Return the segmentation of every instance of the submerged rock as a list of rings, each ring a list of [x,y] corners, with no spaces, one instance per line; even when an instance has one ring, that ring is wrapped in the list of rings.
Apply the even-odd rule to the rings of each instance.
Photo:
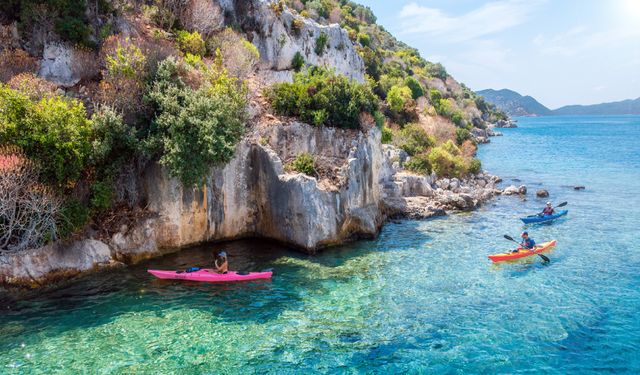
[[[540,189],[536,191],[536,196],[540,198],[544,198],[549,197],[549,194],[547,190],[543,189]]]

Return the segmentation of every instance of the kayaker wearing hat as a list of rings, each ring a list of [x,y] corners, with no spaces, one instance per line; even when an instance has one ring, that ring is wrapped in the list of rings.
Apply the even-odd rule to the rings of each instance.
[[[545,207],[542,212],[544,216],[547,216],[555,214],[553,213],[555,212],[551,202],[547,202]]]
[[[214,263],[216,270],[219,274],[226,274],[228,271],[228,266],[227,255],[225,251],[221,251],[215,256]]]
[[[531,239],[528,235],[528,232],[524,231],[521,235],[522,241],[519,248],[518,249],[513,251],[513,253],[517,253],[520,249],[532,251],[535,247],[535,242],[532,237]]]

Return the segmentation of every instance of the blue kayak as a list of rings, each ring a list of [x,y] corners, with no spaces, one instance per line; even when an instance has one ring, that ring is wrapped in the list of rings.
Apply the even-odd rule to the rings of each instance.
[[[520,218],[521,221],[526,224],[535,223],[539,223],[548,222],[556,219],[567,214],[569,210],[561,210],[552,215],[543,215],[528,217]]]

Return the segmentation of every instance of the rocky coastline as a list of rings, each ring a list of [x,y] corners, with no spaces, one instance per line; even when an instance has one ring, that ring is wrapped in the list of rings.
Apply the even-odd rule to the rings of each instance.
[[[138,188],[142,199],[148,202],[150,214],[129,225],[123,225],[107,239],[96,235],[68,243],[57,243],[19,253],[0,256],[0,282],[5,285],[37,287],[54,280],[65,279],[82,273],[124,264],[131,264],[200,243],[254,237],[268,238],[308,253],[314,253],[324,248],[363,238],[374,238],[386,220],[400,218],[423,219],[455,212],[473,210],[504,191],[496,188],[501,179],[485,172],[462,179],[437,178],[435,174],[427,176],[407,172],[402,165],[409,159],[403,150],[380,143],[380,131],[372,125],[367,131],[354,131],[331,128],[318,128],[298,122],[269,122],[257,124],[238,146],[233,160],[225,166],[212,168],[206,184],[202,189],[186,189],[158,165],[153,165],[142,171],[140,180],[128,182]],[[326,171],[323,175],[315,177],[285,171],[285,162],[301,152],[310,152],[319,156],[319,166]]]
[[[74,239],[16,253],[0,254],[0,285],[38,287],[52,281],[99,269],[137,262],[201,243],[254,237],[271,239],[308,253],[314,253],[324,248],[363,238],[375,238],[386,220],[397,218],[423,219],[452,212],[472,210],[501,193],[497,186],[501,179],[485,172],[462,179],[411,174],[403,167],[409,156],[394,146],[382,144],[382,135],[372,119],[361,120],[361,130],[311,126],[292,119],[277,118],[270,113],[262,96],[265,88],[276,82],[291,82],[293,78],[292,57],[300,51],[306,63],[330,67],[338,73],[359,81],[365,80],[365,65],[348,33],[337,25],[321,25],[285,10],[278,14],[264,1],[230,3],[222,2],[224,13],[237,16],[238,20],[249,24],[252,43],[259,51],[261,60],[257,69],[248,80],[250,101],[248,110],[250,117],[244,138],[237,144],[233,158],[224,165],[211,166],[205,183],[197,188],[186,187],[156,162],[141,166],[132,165],[130,170],[118,183],[131,199],[130,205],[145,211],[140,215],[133,215],[128,221],[111,223],[105,232],[87,230]],[[78,82],[69,72],[75,57],[69,45],[46,49],[43,57],[41,74],[65,88]],[[316,158],[318,174],[313,176],[292,172],[286,166],[304,152]],[[462,94],[462,88],[452,77],[432,79],[429,84],[453,95]],[[501,134],[489,129],[472,129],[476,143],[487,143],[490,137]],[[321,34],[329,37],[327,47],[321,50],[313,48]],[[300,30],[296,33],[290,29],[295,20]],[[494,127],[507,127],[511,123],[507,121]],[[449,120],[439,119],[454,129]]]

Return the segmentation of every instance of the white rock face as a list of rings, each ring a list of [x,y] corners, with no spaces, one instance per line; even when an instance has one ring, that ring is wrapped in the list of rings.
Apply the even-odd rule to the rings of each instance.
[[[260,131],[258,136],[270,139],[270,145],[255,144],[246,139],[238,145],[235,158],[222,168],[213,168],[206,185],[201,189],[185,189],[177,180],[170,178],[158,165],[150,168],[144,178],[149,210],[158,214],[156,218],[149,219],[141,225],[147,228],[135,228],[127,234],[117,233],[112,240],[116,252],[125,257],[133,251],[137,254],[144,252],[152,253],[164,248],[176,248],[205,241],[230,239],[257,235],[285,242],[310,252],[329,245],[343,242],[355,236],[375,237],[384,217],[379,210],[380,194],[378,179],[382,157],[378,129],[372,129],[367,133],[353,132],[354,138],[340,134],[347,131],[296,123],[291,125],[272,126]],[[315,178],[299,174],[285,174],[282,161],[302,153],[307,152],[320,156],[339,156],[347,162],[338,170],[343,176],[343,185],[331,189],[321,187]]]
[[[62,86],[72,86],[79,82],[80,78],[74,76],[72,67],[73,55],[73,48],[61,43],[50,43],[45,45],[43,53],[43,58],[40,65],[39,76]]]
[[[294,14],[286,8],[279,16],[270,8],[267,1],[251,0],[244,6],[251,9],[252,23],[255,27],[250,36],[252,43],[257,46],[263,61],[271,68],[275,70],[292,70],[291,62],[297,51],[303,56],[306,63],[310,65],[323,66],[333,69],[338,73],[364,83],[364,63],[354,47],[346,32],[338,25],[323,26],[309,19]],[[322,54],[316,54],[316,42],[322,33],[327,37],[326,45]],[[299,27],[294,26],[294,21]]]
[[[50,245],[43,247],[5,256],[0,261],[0,282],[9,283],[29,284],[34,283],[46,276],[51,277],[57,274],[74,274],[91,269],[100,264],[108,264],[111,259],[111,250],[105,243],[90,239],[75,242],[68,246],[56,245]]]

